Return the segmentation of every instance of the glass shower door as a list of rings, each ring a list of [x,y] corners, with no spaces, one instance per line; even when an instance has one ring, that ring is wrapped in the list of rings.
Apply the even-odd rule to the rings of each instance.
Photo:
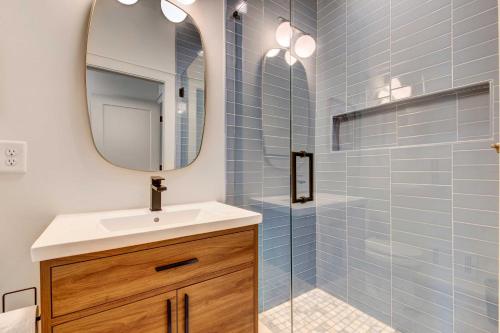
[[[292,311],[293,332],[402,332],[409,333],[498,332],[499,256],[499,157],[492,145],[499,141],[498,64],[497,15],[496,2],[485,5],[495,24],[477,19],[480,15],[469,7],[451,2],[440,9],[461,15],[447,19],[457,30],[442,34],[448,46],[427,50],[421,45],[427,32],[435,30],[429,26],[413,26],[410,22],[419,22],[414,12],[425,13],[427,19],[435,14],[437,1],[422,2],[394,1],[323,1],[291,0],[291,20],[297,35],[310,34],[317,42],[316,54],[308,58],[296,57],[291,66],[291,151],[303,156],[307,153],[314,153],[313,177],[309,177],[307,158],[297,157],[297,198],[307,197],[308,179],[314,179],[314,201],[291,203]],[[478,26],[472,31],[462,26],[474,20]],[[480,47],[487,40],[493,44],[490,51]],[[484,33],[492,27],[491,41]],[[297,54],[293,40],[291,56]]]

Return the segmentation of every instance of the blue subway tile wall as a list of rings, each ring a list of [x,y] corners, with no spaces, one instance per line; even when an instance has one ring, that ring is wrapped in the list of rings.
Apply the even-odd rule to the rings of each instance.
[[[318,0],[317,50],[316,109],[316,146],[315,153],[316,176],[317,250],[316,266],[317,270],[317,287],[344,301],[348,302],[347,214],[347,153],[342,150],[335,154],[331,154],[331,114],[345,113],[347,102],[347,0]],[[349,122],[347,127],[341,127],[342,148],[352,148],[352,129]]]
[[[347,2],[346,15],[347,22],[346,29],[346,57],[347,61],[346,68],[347,72],[346,85],[347,92],[346,97],[348,111],[381,104],[387,97],[386,87],[390,85],[390,0],[351,0]]]
[[[419,95],[452,87],[452,0],[417,1],[399,0],[391,0],[391,90],[396,91],[402,87],[411,87],[413,95]]]
[[[293,280],[293,294],[297,295],[316,287],[316,211],[314,205],[291,210],[290,199],[290,148],[298,150],[314,151],[315,145],[315,58],[298,62],[291,68],[284,60],[284,50],[276,57],[265,57],[270,49],[280,47],[276,44],[274,33],[282,19],[293,20],[296,27],[316,37],[316,0],[295,0],[292,12],[290,0],[251,0],[247,2],[228,0],[226,24],[226,107],[227,155],[226,172],[227,178],[226,201],[231,204],[261,212],[264,220],[259,232],[259,250],[260,273],[259,303],[261,311],[272,308],[290,300]],[[235,20],[231,15],[239,8],[241,20]],[[292,280],[292,255],[294,276]],[[294,126],[291,132],[291,120]]]
[[[261,135],[262,131],[262,114],[260,105],[252,103],[250,99],[261,96],[260,87],[261,75],[257,64],[251,65],[262,52],[262,48],[257,41],[255,36],[260,34],[261,25],[259,19],[262,14],[262,4],[259,0],[250,2],[246,9],[251,15],[246,16],[244,21],[239,21],[232,19],[231,15],[239,5],[239,1],[228,0],[226,11],[226,114],[226,202],[244,208],[263,213],[264,209],[262,202],[263,168],[263,140]],[[264,275],[263,263],[264,227],[259,227],[259,281],[259,305],[261,309],[263,305]],[[248,135],[250,131],[254,131],[254,136]]]
[[[347,284],[349,299],[352,305],[364,312],[386,322],[390,322],[391,310],[391,302],[390,283],[391,279],[390,234],[390,149],[371,149],[365,150],[348,151],[347,156],[347,253],[349,279]]]
[[[316,189],[317,239],[317,256],[316,260],[317,274],[317,287],[330,293],[343,301],[347,301],[347,207],[347,155],[344,151],[333,154],[316,154]]]
[[[322,289],[403,332],[498,332],[498,256],[499,184],[498,155],[488,146],[498,140],[498,24],[497,1],[434,0],[426,1],[396,0],[372,1],[318,0],[318,36],[316,104],[317,277],[317,287]],[[389,107],[336,120],[335,115],[397,100],[484,81],[492,81],[492,91],[451,94],[418,102],[393,104]],[[361,44],[363,52],[355,52]]]
[[[453,321],[452,250],[452,145],[430,145],[412,148],[399,148],[391,150],[391,203],[392,266],[393,284],[392,289],[393,307],[393,326],[402,331],[452,332]],[[426,297],[421,297],[420,288],[427,291]]]
[[[455,144],[453,148],[453,194],[454,200],[453,215],[454,264],[455,280],[454,288],[455,310],[455,327],[458,332],[469,331],[474,328],[477,332],[497,332],[498,326],[498,213],[499,180],[497,156],[492,155],[488,145],[489,141],[477,141]]]
[[[494,0],[452,0],[453,32],[453,80],[454,86],[461,86],[470,83],[490,80],[494,80],[497,85],[499,72],[498,63],[498,3]]]

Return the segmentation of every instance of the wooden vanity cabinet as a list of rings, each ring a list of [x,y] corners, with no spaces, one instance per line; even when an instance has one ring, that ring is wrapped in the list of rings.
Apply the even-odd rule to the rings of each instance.
[[[257,225],[118,249],[51,260],[41,263],[42,321],[42,333],[74,333],[78,332],[99,333],[245,333],[257,332],[258,310],[257,304],[258,290],[258,232]]]

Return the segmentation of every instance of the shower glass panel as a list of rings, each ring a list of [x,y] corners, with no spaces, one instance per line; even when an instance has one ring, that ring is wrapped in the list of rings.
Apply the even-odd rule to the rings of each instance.
[[[291,111],[291,71],[285,56],[287,50],[282,48],[276,41],[275,31],[284,21],[290,21],[290,0],[227,0],[226,33],[226,77],[227,165],[227,202],[248,209],[263,213],[263,222],[259,229],[259,307],[261,326],[260,332],[275,332],[292,333],[291,289],[292,277],[290,189]]]
[[[498,276],[499,172],[498,153],[489,146],[498,141],[498,44],[497,9],[495,3],[486,4],[479,12],[455,1],[399,1],[291,0],[292,26],[316,39],[318,48],[312,57],[298,60],[291,68],[292,150],[311,150],[315,156],[315,195],[313,221],[315,252],[303,254],[307,227],[301,218],[304,205],[292,204],[292,310],[293,332],[403,332],[407,333],[498,332]],[[304,98],[298,85],[308,81],[312,99],[309,119],[316,123],[310,132],[315,137],[313,148],[303,147]],[[430,23],[437,13],[444,14],[438,28]],[[490,23],[496,28],[490,37],[482,36]],[[492,43],[490,51],[478,52],[487,39]],[[464,26],[474,21],[477,30]],[[488,11],[492,21],[483,21]],[[314,267],[306,265],[315,259]],[[305,272],[315,272],[310,278]]]

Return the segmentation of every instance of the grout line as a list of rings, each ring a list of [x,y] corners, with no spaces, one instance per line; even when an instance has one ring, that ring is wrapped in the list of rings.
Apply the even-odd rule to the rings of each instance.
[[[392,150],[389,150],[390,155],[389,160],[389,174],[390,178],[389,183],[389,197],[390,201],[389,206],[389,242],[390,248],[389,246],[390,260],[390,289],[391,287],[390,294],[390,313],[391,327],[393,327],[393,256],[392,233]],[[391,1],[392,5],[392,0]]]
[[[455,332],[455,242],[454,244],[455,239],[454,224],[455,224],[454,219],[454,187],[453,185],[454,181],[454,148],[455,144],[450,144],[451,156],[451,162],[452,166],[451,171],[451,207],[451,238],[452,236],[451,245],[452,254],[451,261],[452,273],[451,277],[452,279],[451,283],[452,291],[452,331]],[[458,127],[457,129],[457,142],[458,140]],[[458,99],[457,101],[457,110],[458,108]],[[453,0],[452,1],[452,8],[453,6]],[[453,72],[453,66],[452,69]],[[458,114],[457,117],[458,120]]]

